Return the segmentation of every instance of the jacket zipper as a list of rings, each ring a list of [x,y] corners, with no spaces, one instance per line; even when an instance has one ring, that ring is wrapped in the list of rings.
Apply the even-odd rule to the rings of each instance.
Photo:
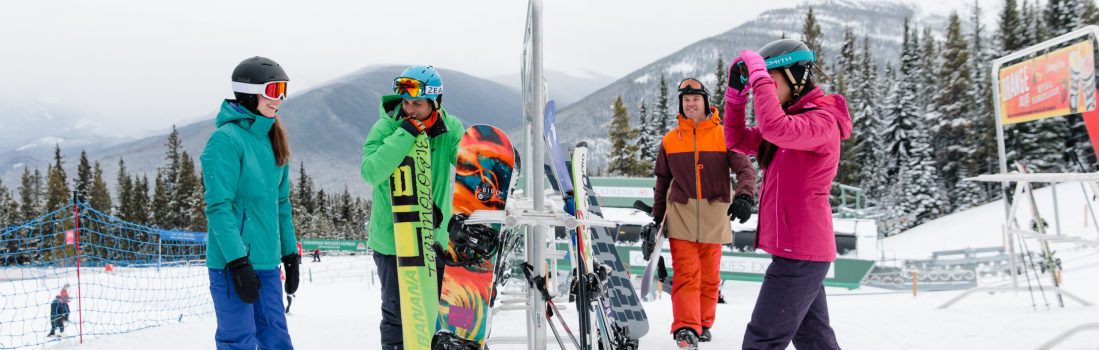
[[[697,146],[697,139],[698,135],[697,130],[698,125],[696,124],[692,131],[694,135],[693,140],[694,154],[696,178],[696,196],[697,194],[696,203],[696,243],[699,243],[701,239],[700,206],[700,202],[702,198],[701,185],[701,179],[700,164]]]
[[[243,208],[242,221],[240,228],[240,235],[243,243],[244,240],[243,237],[244,233],[246,220],[247,216],[247,210]],[[246,256],[250,257],[250,244],[246,244]]]

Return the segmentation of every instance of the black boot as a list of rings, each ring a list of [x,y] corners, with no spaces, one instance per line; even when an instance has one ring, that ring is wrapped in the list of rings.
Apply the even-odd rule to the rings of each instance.
[[[697,350],[698,348],[699,339],[694,330],[687,328],[681,328],[675,332],[675,338],[676,344],[680,350]]]
[[[712,335],[710,331],[710,328],[704,327],[703,326],[703,330],[699,338],[699,342],[708,342],[712,340]]]

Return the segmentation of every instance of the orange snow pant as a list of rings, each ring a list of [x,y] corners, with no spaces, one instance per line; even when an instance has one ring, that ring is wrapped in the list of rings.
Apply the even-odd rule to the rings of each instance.
[[[673,265],[672,309],[674,318],[671,329],[672,333],[681,328],[688,328],[694,330],[697,334],[701,334],[703,328],[710,328],[714,323],[720,283],[719,268],[721,256],[721,244],[701,243],[669,238]]]

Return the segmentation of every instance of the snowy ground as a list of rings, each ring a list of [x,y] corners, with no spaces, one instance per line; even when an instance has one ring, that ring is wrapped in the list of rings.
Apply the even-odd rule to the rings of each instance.
[[[859,290],[828,289],[832,323],[844,349],[1032,349],[1064,331],[1079,324],[1099,322],[1099,310],[1096,306],[1084,307],[1067,300],[1065,309],[1058,307],[1053,293],[978,293],[945,310],[937,308],[962,292],[922,292],[914,297],[912,293],[863,288]],[[303,283],[288,320],[291,334],[298,349],[376,348],[379,341],[379,294],[372,261],[368,256],[327,258],[321,263],[304,262]],[[932,251],[970,247],[995,246],[1001,244],[1002,203],[996,202],[923,225],[901,235],[883,240],[879,247],[887,258],[928,258]],[[213,349],[212,335],[216,326],[214,318],[210,316],[132,333],[85,340],[81,347],[70,338],[46,347],[52,349],[144,349],[154,345],[159,349]],[[702,349],[738,349],[759,289],[759,283],[729,282],[723,286],[729,304],[719,305],[713,342],[702,344]],[[1094,303],[1099,302],[1099,249],[1054,245],[1064,263],[1064,289]],[[1062,213],[1062,233],[1099,241],[1093,222],[1084,223],[1083,198],[1076,183],[1058,186]],[[668,332],[671,321],[670,297],[644,304],[650,319],[650,333],[641,340],[641,349],[670,349],[675,347]],[[500,313],[494,320],[493,336],[525,336],[525,316],[522,311]],[[1099,331],[1083,332],[1060,345],[1057,349],[1099,349]],[[1037,191],[1039,205],[1048,220],[1053,221],[1049,188]],[[980,281],[984,286],[1008,283],[1006,278]],[[495,345],[492,349],[526,349],[526,345]],[[567,319],[575,320],[571,306],[565,312]],[[1048,275],[1040,280],[1048,287]],[[557,344],[550,344],[546,349],[558,349]],[[1020,216],[1026,222],[1029,214]]]

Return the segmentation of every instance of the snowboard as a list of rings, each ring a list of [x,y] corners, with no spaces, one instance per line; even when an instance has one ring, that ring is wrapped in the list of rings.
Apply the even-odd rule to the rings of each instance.
[[[434,349],[456,349],[483,348],[488,331],[494,292],[494,271],[496,256],[499,245],[501,225],[466,225],[459,228],[451,228],[451,238],[443,258],[446,265],[439,302],[435,338],[432,342]],[[474,125],[466,130],[459,144],[455,173],[453,201],[453,210],[456,217],[467,217],[477,210],[504,210],[511,185],[516,162],[515,152],[507,135],[498,128],[486,125]]]
[[[438,310],[438,292],[434,232],[434,206],[431,194],[431,166],[429,138],[424,132],[416,136],[412,147],[390,178],[390,191],[393,209],[392,216],[396,249],[397,270],[400,298],[403,340],[407,349],[429,349]]]
[[[647,317],[615,246],[613,230],[601,227],[587,230],[590,236],[590,249],[594,258],[586,261],[596,261],[609,269],[602,289],[605,300],[609,302],[609,308],[603,308],[603,313],[612,314],[610,328],[616,331],[615,339],[620,345],[637,343],[638,339],[649,331]],[[556,181],[565,197],[572,191],[574,183],[564,156],[560,149],[556,133],[552,100],[546,107],[544,131],[552,172],[549,176]],[[584,172],[580,171],[575,183],[583,187],[576,198],[587,198],[576,202],[579,207],[583,201],[589,214],[601,217],[602,213],[593,189]],[[624,345],[618,348],[629,348]]]
[[[643,271],[641,279],[640,294],[647,298],[651,296],[653,284],[656,278],[655,274],[657,269],[661,254],[663,250],[663,245],[666,235],[664,231],[665,227],[662,221],[654,237],[643,238],[653,240],[653,251],[648,254],[644,259],[648,262]],[[642,201],[636,201],[634,207],[639,210],[651,216],[653,207],[645,205]],[[642,234],[648,234],[647,232]]]

